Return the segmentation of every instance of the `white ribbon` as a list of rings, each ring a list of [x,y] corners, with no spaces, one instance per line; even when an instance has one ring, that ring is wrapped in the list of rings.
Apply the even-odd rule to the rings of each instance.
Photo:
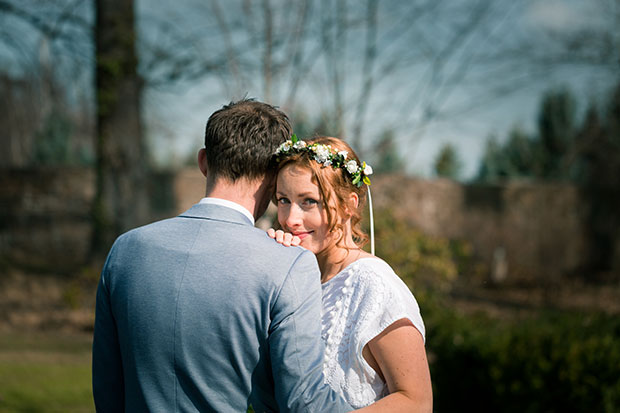
[[[370,248],[371,250],[371,254],[374,255],[375,253],[375,249],[374,228],[374,221],[373,212],[372,199],[369,185],[367,185],[368,193],[368,201],[370,216],[370,240],[371,244]]]

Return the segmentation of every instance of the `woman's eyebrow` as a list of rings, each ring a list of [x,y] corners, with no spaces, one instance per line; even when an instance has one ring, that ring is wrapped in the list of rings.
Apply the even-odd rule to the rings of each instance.
[[[300,193],[299,193],[294,196],[301,197],[308,197],[317,198],[317,194],[313,192],[309,191],[304,192]],[[284,192],[278,190],[277,192],[276,190],[276,195],[287,196],[288,194]]]
[[[297,196],[302,197],[306,196],[315,197],[317,196],[316,193],[308,191],[307,192],[303,192],[298,194]]]

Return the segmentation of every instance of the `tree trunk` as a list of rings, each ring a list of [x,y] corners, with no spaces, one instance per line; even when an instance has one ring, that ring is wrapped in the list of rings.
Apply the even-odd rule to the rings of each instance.
[[[93,210],[94,228],[92,251],[97,254],[107,251],[116,237],[121,233],[144,222],[148,217],[148,201],[146,187],[146,156],[144,148],[140,115],[141,81],[137,73],[137,58],[135,50],[134,13],[134,0],[95,0],[96,8],[96,23],[95,27],[96,55],[97,134],[96,193]]]

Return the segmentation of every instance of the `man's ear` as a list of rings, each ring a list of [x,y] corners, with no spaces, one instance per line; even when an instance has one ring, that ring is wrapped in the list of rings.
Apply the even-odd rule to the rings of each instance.
[[[198,164],[199,168],[204,176],[207,177],[208,168],[207,164],[206,155],[206,150],[205,148],[201,148],[198,153]]]

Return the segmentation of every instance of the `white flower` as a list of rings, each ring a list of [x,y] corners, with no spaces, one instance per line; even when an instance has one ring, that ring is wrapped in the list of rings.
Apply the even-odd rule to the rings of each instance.
[[[315,154],[315,158],[318,162],[323,163],[328,160],[329,157],[331,153],[330,152],[329,148],[325,145],[317,145],[314,149]]]
[[[276,152],[276,154],[280,154],[280,153],[289,151],[290,150],[292,145],[292,141],[290,140],[285,141],[287,142],[282,143],[279,147]]]
[[[338,152],[338,155],[342,156],[345,160],[346,159],[348,155],[348,151],[344,150]]]
[[[301,149],[306,147],[306,142],[302,140],[298,140],[293,146],[294,149]]]
[[[345,167],[350,174],[353,174],[357,172],[358,170],[358,166],[355,160],[351,160],[347,162],[346,161]]]
[[[370,165],[366,165],[363,171],[364,175],[368,176],[371,175],[372,175],[373,171],[372,167]]]
[[[330,160],[328,160],[323,163],[325,167],[326,166],[330,166],[332,165],[332,161]]]

